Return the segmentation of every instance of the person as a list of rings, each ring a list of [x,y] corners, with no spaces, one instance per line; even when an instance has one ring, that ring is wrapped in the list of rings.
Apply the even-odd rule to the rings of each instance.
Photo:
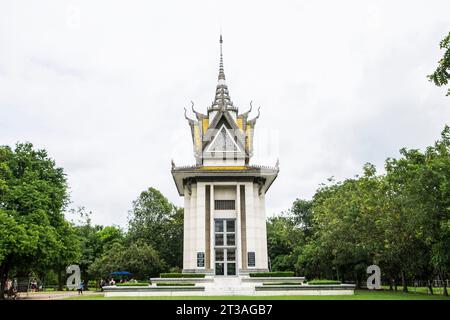
[[[105,280],[102,278],[100,281],[100,288],[102,292],[103,290],[103,288],[106,284]]]
[[[7,279],[5,283],[5,292],[9,292],[11,289],[12,285],[12,281],[9,279]]]
[[[37,288],[37,282],[34,278],[31,282],[31,288],[32,292],[36,292]]]
[[[5,292],[8,298],[12,299],[16,299],[17,296],[16,293],[17,292],[13,286],[13,281],[11,279],[7,279],[5,285]]]
[[[82,280],[79,284],[77,290],[78,288],[78,292],[79,296],[81,294],[83,294],[84,281]]]

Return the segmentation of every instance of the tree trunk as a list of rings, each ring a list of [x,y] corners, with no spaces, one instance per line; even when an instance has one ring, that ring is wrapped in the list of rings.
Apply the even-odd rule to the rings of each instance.
[[[87,292],[89,290],[88,285],[88,274],[89,273],[85,272],[83,278],[84,284],[84,288]]]
[[[6,276],[5,275],[5,268],[2,264],[0,267],[0,300],[2,300],[4,299],[5,289]]]
[[[433,292],[433,290],[432,281],[430,280],[428,280],[427,285],[428,288],[431,295],[435,294]]]
[[[441,279],[443,283],[443,296],[448,296],[447,285],[444,273],[442,271],[441,273]]]
[[[58,291],[63,291],[63,271],[62,273],[61,269],[58,269]]]
[[[394,278],[394,291],[397,292],[398,290],[398,283],[397,278]]]
[[[391,277],[389,284],[389,290],[392,291],[393,291],[393,283],[394,281]]]
[[[405,277],[405,274],[403,270],[401,271],[401,275],[402,287],[403,287],[402,291],[405,293],[409,292],[408,291],[407,285]]]
[[[5,287],[8,276],[9,270],[9,259],[7,258],[4,262],[4,263],[0,265],[0,300],[3,300],[5,297]]]
[[[358,289],[360,288],[360,284],[357,273],[355,271],[354,275],[355,283],[355,288]]]

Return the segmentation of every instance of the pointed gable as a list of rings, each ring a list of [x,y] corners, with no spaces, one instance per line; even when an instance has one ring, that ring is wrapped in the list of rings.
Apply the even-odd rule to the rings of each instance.
[[[228,134],[224,137],[231,140],[230,141],[237,146],[237,149],[232,151],[242,153],[245,149],[245,137],[243,133],[227,110],[222,110],[217,113],[204,135],[203,140],[203,148],[204,152],[215,152],[211,148],[214,143],[216,139],[223,139],[218,137],[224,133]],[[224,140],[227,144],[227,139]],[[222,144],[221,140],[218,141]]]
[[[223,123],[216,135],[212,141],[206,149],[206,152],[242,152],[241,148],[238,145],[234,140],[233,136],[231,135],[229,131]]]

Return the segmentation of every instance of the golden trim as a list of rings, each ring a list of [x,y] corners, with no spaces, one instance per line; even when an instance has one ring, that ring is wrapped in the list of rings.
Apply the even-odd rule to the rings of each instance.
[[[242,129],[243,131],[243,119],[241,118],[237,118],[236,121],[237,125],[241,131]]]
[[[209,124],[209,119],[203,119],[202,121],[203,135],[205,134],[208,128]]]
[[[194,126],[194,130],[195,144],[197,149],[201,148],[201,144],[200,129],[198,125],[196,125]]]
[[[203,170],[246,170],[249,168],[246,166],[204,166],[199,169]]]

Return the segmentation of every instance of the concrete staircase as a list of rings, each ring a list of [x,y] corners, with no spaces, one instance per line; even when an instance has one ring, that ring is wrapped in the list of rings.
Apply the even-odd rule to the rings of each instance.
[[[219,277],[215,276],[213,282],[205,284],[205,289],[204,294],[208,296],[243,295],[255,295],[255,290],[254,285],[247,283],[243,283],[239,277]]]

